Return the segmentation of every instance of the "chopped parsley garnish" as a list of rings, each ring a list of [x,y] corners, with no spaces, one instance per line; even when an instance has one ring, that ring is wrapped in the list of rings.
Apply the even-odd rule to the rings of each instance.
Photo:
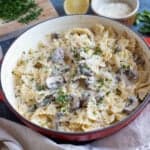
[[[100,87],[104,86],[104,81],[105,83],[104,79],[100,79],[98,80],[99,86]]]
[[[126,64],[122,64],[121,67],[121,69],[126,70],[130,69],[130,65]]]
[[[109,91],[106,93],[107,97],[110,93],[110,91]]]
[[[67,108],[66,106],[62,107],[61,106],[60,112],[65,113],[66,113],[68,109]]]
[[[121,95],[121,91],[117,88],[116,90],[116,94],[120,96]]]
[[[26,24],[35,19],[41,14],[42,9],[38,7],[38,6],[35,2],[35,0],[0,0],[0,18],[5,21],[8,22],[15,20],[18,20],[18,22],[24,23]]]
[[[87,47],[83,49],[85,50],[83,51],[88,52],[90,48]]]
[[[52,57],[51,54],[49,57],[48,55],[47,62],[51,61]]]
[[[42,9],[40,8],[36,8],[35,10],[33,9],[29,10],[29,11],[26,15],[22,17],[18,20],[20,23],[24,23],[27,24],[33,20],[35,20],[41,13]]]
[[[78,52],[77,51],[76,49],[74,52],[74,56],[76,60],[80,60],[80,56]]]
[[[94,52],[94,54],[101,54],[102,52],[102,51],[99,47],[95,47]]]
[[[82,67],[88,70],[90,70],[90,69],[86,63],[84,63],[83,62]]]
[[[101,104],[103,102],[104,98],[105,97],[102,97],[98,99],[97,104]]]
[[[46,86],[44,85],[36,84],[36,89],[39,91],[47,89],[46,88]]]
[[[58,93],[58,95],[55,100],[56,102],[62,105],[63,105],[67,103],[68,103],[69,99],[69,96],[61,90],[59,91],[58,91],[57,95]]]

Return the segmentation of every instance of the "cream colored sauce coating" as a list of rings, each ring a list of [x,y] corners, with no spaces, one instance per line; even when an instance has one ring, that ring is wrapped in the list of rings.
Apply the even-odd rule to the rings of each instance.
[[[147,70],[143,56],[138,54],[137,52],[143,49],[137,44],[136,39],[129,37],[123,33],[118,33],[112,28],[98,24],[90,28],[74,28],[61,33],[51,33],[46,36],[46,39],[39,43],[36,49],[31,49],[23,53],[12,72],[14,80],[14,86],[18,107],[18,112],[33,123],[42,127],[52,129],[59,131],[72,132],[84,132],[107,127],[114,123],[123,119],[130,114],[133,110],[137,108],[141,101],[150,90],[149,78],[150,74]]]
[[[132,12],[132,8],[126,3],[120,2],[114,2],[116,3],[110,2],[112,3],[107,3],[103,5],[100,6],[98,10],[98,11],[100,14],[108,17],[117,18],[125,16]]]

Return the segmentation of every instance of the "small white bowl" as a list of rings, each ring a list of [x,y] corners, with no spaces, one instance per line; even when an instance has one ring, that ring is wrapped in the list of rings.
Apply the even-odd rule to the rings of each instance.
[[[132,25],[134,23],[136,16],[136,14],[139,8],[140,3],[139,0],[92,0],[91,5],[92,10],[98,15],[101,16],[116,20],[128,25]],[[131,13],[128,14],[123,16],[117,17],[110,17],[103,14],[102,14],[98,11],[100,6],[105,5],[109,3],[113,3],[111,2],[120,2],[127,3],[132,9]]]

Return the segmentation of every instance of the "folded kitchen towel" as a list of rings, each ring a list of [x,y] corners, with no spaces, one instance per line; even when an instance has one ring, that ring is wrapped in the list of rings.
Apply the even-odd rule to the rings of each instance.
[[[86,145],[76,146],[77,145],[65,144],[58,144],[54,142],[50,139],[41,135],[30,129],[24,126],[7,120],[2,118],[0,118],[0,150],[150,150],[150,103],[144,110],[140,116],[128,126],[123,129],[117,133],[113,135],[103,139],[95,141]]]

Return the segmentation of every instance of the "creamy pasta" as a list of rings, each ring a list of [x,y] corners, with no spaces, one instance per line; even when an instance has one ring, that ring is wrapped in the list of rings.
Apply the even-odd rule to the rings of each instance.
[[[38,49],[31,49],[27,52],[23,52],[21,57],[18,61],[13,71],[15,93],[18,104],[18,110],[25,118],[38,125],[43,127],[60,131],[77,132],[83,131],[83,132],[95,129],[107,127],[116,122],[121,120],[130,114],[140,103],[149,91],[150,87],[149,71],[146,70],[146,63],[143,56],[136,52],[141,49],[135,39],[131,39],[126,33],[118,33],[109,27],[105,27],[102,25],[98,24],[91,28],[74,28],[62,33],[52,33],[47,35],[45,42],[39,42]]]

